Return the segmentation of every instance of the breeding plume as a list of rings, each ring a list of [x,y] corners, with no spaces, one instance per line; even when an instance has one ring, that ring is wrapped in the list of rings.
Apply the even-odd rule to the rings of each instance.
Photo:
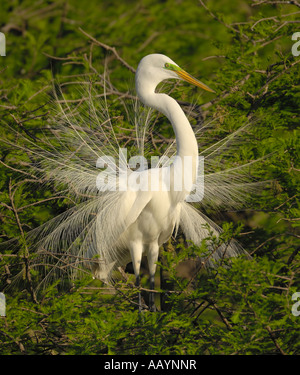
[[[144,143],[152,113],[158,111],[168,118],[173,128],[176,140],[176,148],[168,147],[164,155],[173,156],[168,163],[158,163],[150,168],[141,165],[137,170],[133,170],[120,150],[106,103],[100,108],[90,91],[85,104],[87,108],[85,112],[70,108],[67,100],[58,100],[58,112],[52,121],[52,139],[48,133],[44,147],[27,138],[27,148],[37,162],[33,167],[34,172],[55,183],[70,196],[74,204],[63,213],[28,233],[28,239],[32,241],[39,257],[33,260],[40,265],[42,256],[47,259],[45,282],[62,272],[73,277],[82,269],[90,268],[94,276],[106,282],[113,280],[113,275],[132,260],[137,286],[139,282],[141,261],[143,254],[147,255],[150,277],[150,288],[154,290],[154,279],[160,246],[166,242],[180,227],[186,239],[198,244],[212,232],[217,237],[221,229],[202,213],[193,207],[191,201],[198,201],[203,206],[216,207],[220,206],[235,207],[242,202],[251,183],[247,183],[243,166],[226,169],[220,162],[219,155],[228,149],[233,139],[239,136],[240,130],[199,151],[197,140],[205,130],[205,126],[198,127],[194,132],[185,114],[176,100],[164,93],[156,92],[157,85],[164,80],[175,79],[184,80],[205,90],[213,92],[210,88],[190,75],[169,58],[160,54],[151,54],[141,60],[136,71],[135,82],[137,97],[146,106],[136,111],[134,120],[136,129],[137,149],[140,155],[144,157],[145,147]],[[242,250],[236,242],[232,241],[228,244],[214,247],[205,261],[205,265],[210,265],[225,257],[237,256]],[[150,292],[149,309],[155,310],[154,295]],[[205,179],[203,179],[203,157],[205,164]],[[217,165],[219,171],[213,171]]]

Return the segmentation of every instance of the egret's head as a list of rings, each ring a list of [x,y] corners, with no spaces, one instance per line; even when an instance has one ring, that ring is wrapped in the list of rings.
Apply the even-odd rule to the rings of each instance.
[[[181,68],[173,61],[168,57],[164,55],[160,54],[152,54],[144,57],[140,62],[137,69],[136,74],[136,87],[138,92],[142,90],[154,90],[157,85],[164,80],[169,79],[182,79],[207,91],[215,92],[206,85],[192,76]]]

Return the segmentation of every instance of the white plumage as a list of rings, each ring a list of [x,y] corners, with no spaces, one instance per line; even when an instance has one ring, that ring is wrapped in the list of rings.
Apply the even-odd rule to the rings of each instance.
[[[99,109],[99,100],[96,104],[90,91],[85,111],[71,109],[66,100],[60,101],[58,113],[52,122],[56,129],[45,141],[46,147],[39,146],[29,139],[25,139],[29,150],[38,162],[33,168],[34,173],[39,173],[66,189],[76,204],[64,212],[28,234],[40,256],[51,260],[52,267],[48,269],[43,283],[62,271],[71,275],[86,267],[90,267],[95,276],[107,282],[111,280],[113,271],[132,261],[138,286],[142,254],[146,254],[148,258],[151,288],[154,288],[154,276],[160,246],[168,240],[176,228],[180,226],[186,238],[199,245],[209,234],[208,225],[216,236],[221,232],[220,228],[204,215],[187,202],[187,198],[197,184],[203,184],[203,172],[198,164],[200,154],[205,158],[204,197],[201,203],[212,207],[224,206],[235,207],[244,200],[246,190],[253,188],[254,184],[249,183],[244,171],[245,166],[228,169],[221,168],[215,173],[216,159],[242,131],[241,129],[234,134],[199,152],[196,136],[185,114],[177,102],[167,94],[155,92],[157,85],[165,79],[183,79],[211,92],[207,86],[192,77],[166,56],[154,53],[143,58],[137,67],[135,84],[138,97],[148,107],[139,109],[134,117],[139,154],[144,155],[145,149],[144,145],[154,109],[164,114],[172,124],[176,138],[176,148],[174,161],[160,168],[148,169],[141,171],[132,171],[125,159],[105,171],[111,177],[116,189],[107,189],[108,183],[98,178],[100,172],[96,162],[109,162],[108,155],[115,158],[119,157],[119,147],[109,114],[105,104]],[[243,251],[237,243],[232,241],[228,246],[221,246],[211,254],[208,265],[225,256],[236,256]],[[190,157],[189,171],[190,179],[181,191],[175,191],[172,187],[182,176],[180,163],[186,157]],[[151,187],[151,180],[157,179],[159,188],[154,191]],[[136,182],[138,177],[140,189],[133,189],[130,180]],[[149,308],[155,311],[154,298],[151,294]],[[174,157],[174,149],[169,147],[165,154]],[[198,138],[205,129],[204,125],[195,132]]]

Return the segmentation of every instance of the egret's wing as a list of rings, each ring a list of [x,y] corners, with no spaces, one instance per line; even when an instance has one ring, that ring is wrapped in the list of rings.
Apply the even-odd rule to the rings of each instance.
[[[44,287],[54,280],[72,279],[92,270],[96,277],[106,282],[112,281],[112,272],[120,266],[129,262],[128,253],[125,243],[122,243],[122,235],[126,230],[138,217],[151,198],[150,192],[139,192],[129,191],[121,192],[117,191],[102,193],[77,204],[26,234],[27,244],[35,255],[31,260],[31,269],[39,269],[44,276],[37,288]],[[15,282],[22,279],[23,271],[16,277]]]
[[[94,227],[91,232],[91,235],[95,240],[88,249],[85,246],[89,257],[97,257],[99,261],[93,264],[92,269],[94,276],[106,282],[111,281],[112,271],[127,264],[130,260],[127,244],[124,237],[124,233],[137,219],[151,198],[150,192],[132,191],[129,190],[124,192],[116,192],[112,203],[108,209],[106,209],[107,205],[105,204],[102,209],[98,212],[96,221]]]
[[[127,207],[125,221],[124,219],[125,228],[127,228],[136,221],[139,216],[144,209],[146,205],[150,202],[152,196],[151,191],[145,192],[147,191],[139,191],[134,193],[135,192],[128,191],[125,197],[124,196],[125,199],[130,196],[131,196],[130,202],[131,207],[128,209]],[[128,200],[124,205],[128,206]],[[133,194],[134,194],[134,199],[131,198],[133,198]]]

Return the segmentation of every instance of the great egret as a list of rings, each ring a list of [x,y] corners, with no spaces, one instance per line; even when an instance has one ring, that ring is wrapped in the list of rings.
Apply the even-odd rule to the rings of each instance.
[[[44,282],[58,272],[77,272],[82,265],[90,267],[95,277],[105,281],[110,281],[114,270],[132,261],[137,285],[140,283],[139,275],[142,255],[147,254],[150,277],[150,288],[154,290],[154,278],[160,246],[168,240],[174,231],[180,226],[186,238],[199,245],[204,238],[208,237],[210,231],[218,237],[222,229],[186,201],[192,189],[203,183],[199,175],[197,138],[186,116],[176,100],[165,94],[155,92],[157,85],[167,79],[182,79],[205,90],[213,92],[210,88],[187,73],[168,57],[161,54],[152,54],[143,58],[138,65],[135,82],[137,95],[146,106],[161,112],[171,121],[176,137],[176,154],[172,163],[161,168],[132,171],[125,161],[125,169],[119,166],[118,174],[112,179],[120,189],[104,189],[101,183],[96,183],[99,173],[97,162],[110,162],[110,155],[116,155],[118,146],[113,130],[110,116],[104,108],[98,110],[91,96],[87,99],[88,110],[81,116],[77,107],[72,111],[67,100],[57,101],[59,106],[58,114],[51,123],[56,125],[52,132],[53,140],[48,135],[44,137],[43,146],[25,136],[28,147],[24,148],[34,156],[38,163],[33,166],[33,172],[66,187],[66,191],[77,201],[72,207],[44,224],[28,233],[27,238],[31,240],[39,255],[52,259],[53,269],[48,268]],[[214,156],[218,156],[241,131],[237,132],[201,151],[207,166],[205,177],[205,193],[202,203],[215,207],[219,205],[235,207],[244,200],[245,194],[252,186],[244,172],[246,164],[227,169],[221,166],[218,159],[214,162]],[[234,240],[213,250],[205,263],[210,264],[223,258],[236,256],[244,251]],[[144,138],[151,117],[150,110],[136,120],[138,135],[141,130]],[[139,189],[133,188],[127,180],[140,180]],[[154,293],[150,293],[150,310],[155,311]],[[182,183],[182,189],[174,188],[179,179]],[[36,257],[30,267],[42,262]],[[190,162],[187,167],[183,162],[186,157]],[[188,184],[182,179],[189,174]],[[153,182],[158,182],[155,189],[151,188]],[[128,178],[124,184],[124,169]],[[213,170],[216,163],[219,168],[217,172]],[[139,305],[141,309],[141,298],[139,294]],[[111,128],[113,136],[108,133]],[[6,143],[13,145],[8,139]]]
[[[146,173],[148,182],[153,178],[159,178],[159,188],[154,192],[149,183],[144,191],[134,191],[128,190],[123,199],[128,203],[125,220],[125,230],[122,234],[120,241],[130,252],[136,279],[136,286],[140,284],[139,278],[141,261],[143,253],[147,255],[150,277],[150,289],[154,289],[154,280],[159,251],[159,247],[168,240],[180,220],[180,205],[190,192],[197,179],[198,146],[196,138],[188,120],[184,113],[176,101],[168,95],[155,92],[157,85],[164,80],[172,78],[180,78],[209,91],[214,92],[210,88],[187,73],[168,57],[160,54],[151,54],[142,59],[137,67],[135,82],[137,95],[144,104],[160,111],[170,120],[176,136],[177,152],[177,157],[170,167],[166,167],[166,173],[161,169],[155,177],[151,170],[139,172],[141,180]],[[182,162],[186,156],[191,157],[191,164],[188,172],[192,175],[189,191],[183,188],[179,191],[174,190],[174,179],[181,178],[185,175]],[[154,294],[150,293],[150,310],[155,310]],[[163,189],[167,184],[170,189]],[[181,186],[185,185],[183,180]]]

